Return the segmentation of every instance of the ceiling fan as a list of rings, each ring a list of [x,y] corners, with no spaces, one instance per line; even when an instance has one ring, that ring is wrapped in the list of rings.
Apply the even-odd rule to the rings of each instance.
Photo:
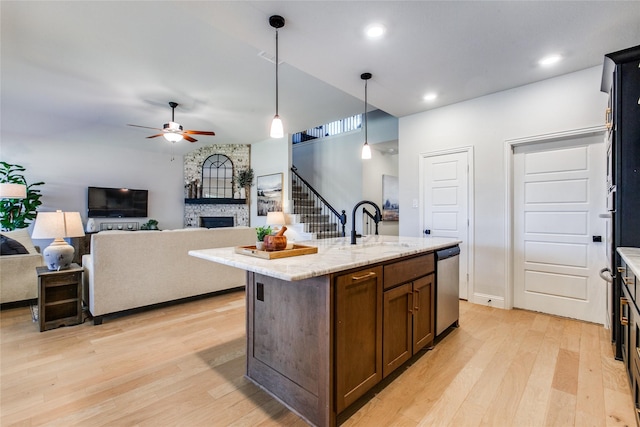
[[[177,142],[183,139],[183,138],[192,143],[198,141],[189,135],[206,135],[213,136],[216,134],[211,131],[185,130],[184,131],[182,125],[174,121],[174,117],[175,109],[179,104],[175,102],[169,102],[169,104],[172,109],[172,118],[169,123],[165,123],[162,129],[158,128],[129,124],[127,125],[137,127],[162,131],[162,133],[149,136],[146,138],[153,138],[161,136],[164,136],[166,140],[173,142]]]

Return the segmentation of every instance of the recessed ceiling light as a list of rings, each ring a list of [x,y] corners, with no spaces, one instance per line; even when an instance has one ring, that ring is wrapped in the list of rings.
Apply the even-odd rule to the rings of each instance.
[[[383,36],[386,32],[386,28],[381,24],[379,24],[375,23],[370,25],[365,28],[365,34],[370,38],[379,38]]]
[[[550,55],[543,58],[537,63],[542,66],[549,66],[554,64],[560,61],[563,58],[559,55],[555,54],[554,55]]]
[[[435,93],[429,93],[423,96],[423,100],[428,101],[434,101],[437,97],[438,95]]]

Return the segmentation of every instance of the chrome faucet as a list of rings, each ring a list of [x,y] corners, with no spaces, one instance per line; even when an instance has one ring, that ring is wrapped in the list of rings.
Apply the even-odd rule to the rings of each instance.
[[[382,220],[382,216],[381,211],[377,204],[368,200],[364,200],[357,203],[354,207],[352,213],[352,221],[351,240],[351,244],[356,244],[356,240],[355,219],[356,211],[358,207],[364,204],[368,204],[374,207],[375,211],[374,221],[376,225],[376,235],[377,233],[377,224]]]

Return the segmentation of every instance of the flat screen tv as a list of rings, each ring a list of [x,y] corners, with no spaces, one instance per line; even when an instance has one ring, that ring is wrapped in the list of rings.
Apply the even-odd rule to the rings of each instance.
[[[99,218],[143,218],[148,216],[148,190],[143,190],[119,188],[88,187],[88,217]]]

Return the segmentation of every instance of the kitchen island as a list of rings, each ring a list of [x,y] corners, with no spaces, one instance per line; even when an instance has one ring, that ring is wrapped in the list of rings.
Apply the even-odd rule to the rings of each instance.
[[[435,336],[435,300],[436,278],[434,251],[458,245],[459,240],[447,238],[414,238],[390,236],[370,236],[360,239],[354,246],[345,238],[298,242],[302,245],[316,246],[319,251],[315,254],[267,260],[235,252],[235,248],[221,248],[189,251],[191,256],[247,270],[246,288],[247,310],[247,377],[314,426],[335,426],[340,413],[420,350],[432,344]]]

